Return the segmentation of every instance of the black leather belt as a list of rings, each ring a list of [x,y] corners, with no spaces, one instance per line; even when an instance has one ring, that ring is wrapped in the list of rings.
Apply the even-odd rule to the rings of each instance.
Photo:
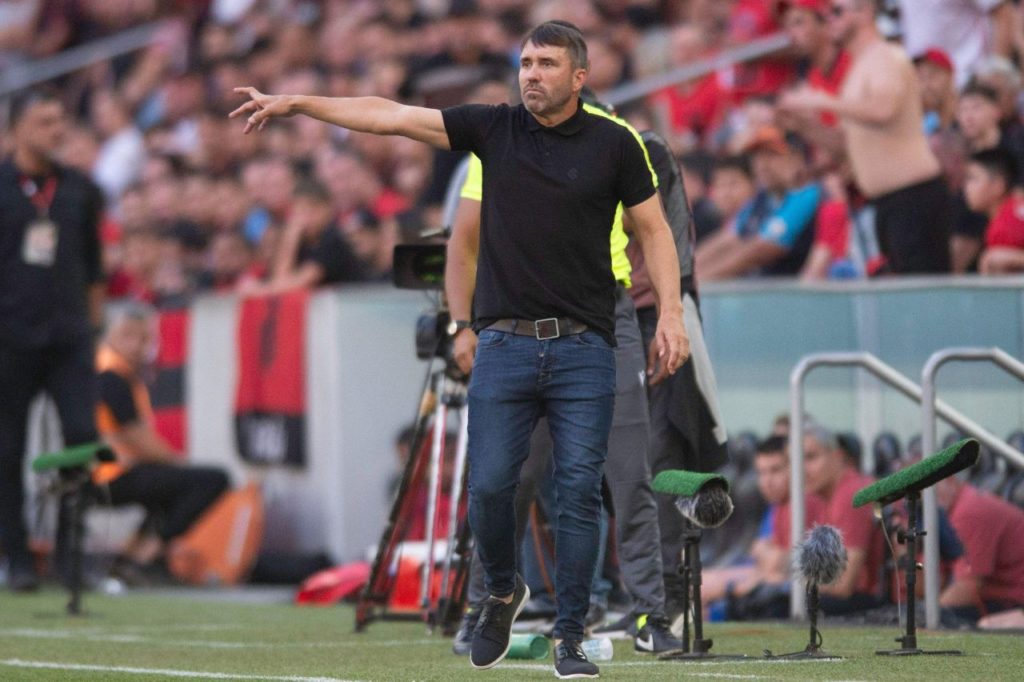
[[[486,329],[526,336],[533,336],[539,340],[548,340],[570,335],[580,334],[588,329],[586,325],[569,318],[548,318],[539,320],[511,319],[500,319],[487,326]]]

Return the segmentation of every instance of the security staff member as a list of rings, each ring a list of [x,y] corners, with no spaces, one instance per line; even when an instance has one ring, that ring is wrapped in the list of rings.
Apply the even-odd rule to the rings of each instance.
[[[9,561],[8,587],[17,591],[32,590],[38,585],[28,547],[24,513],[23,466],[29,406],[37,392],[44,389],[56,404],[66,446],[96,440],[94,421],[96,385],[93,367],[92,334],[102,318],[102,278],[97,228],[102,208],[102,193],[89,178],[54,161],[65,127],[65,111],[54,90],[34,89],[14,97],[9,110],[14,153],[0,165],[0,544]]]
[[[679,274],[669,231],[640,142],[620,125],[582,111],[578,95],[586,80],[588,65],[585,43],[577,28],[563,22],[547,22],[530,31],[522,43],[519,77],[524,106],[463,105],[441,111],[400,105],[380,98],[328,98],[265,95],[252,88],[239,88],[251,98],[231,115],[248,115],[245,132],[263,127],[271,117],[302,113],[359,131],[403,135],[446,149],[473,151],[482,159],[485,179],[479,256],[475,275],[474,328],[481,333],[469,394],[470,521],[492,595],[485,604],[472,642],[471,661],[476,668],[491,668],[507,655],[512,624],[529,595],[516,571],[513,497],[534,424],[543,413],[548,419],[554,443],[555,476],[560,510],[556,563],[557,616],[555,665],[558,676],[593,677],[599,673],[580,647],[597,549],[601,470],[605,457],[614,399],[614,321],[615,283],[610,266],[609,235],[616,206],[621,202],[642,242],[659,303],[657,377],[675,372],[689,353],[679,294]],[[470,296],[452,296],[473,287],[469,270],[446,270],[450,309],[455,320],[470,320]]]
[[[669,468],[705,472],[713,471],[725,463],[727,434],[720,415],[716,381],[703,335],[694,265],[695,231],[679,168],[666,142],[650,130],[640,133],[658,178],[658,188],[675,242],[680,271],[685,323],[691,340],[691,359],[677,373],[664,382],[648,387],[651,434],[650,463],[653,476]],[[683,587],[677,571],[684,542],[684,521],[669,496],[657,496],[665,589],[668,593],[668,616],[672,618],[680,615]],[[640,246],[633,240],[626,249],[633,267],[631,295],[635,303],[646,350],[653,339],[657,323],[655,299]]]

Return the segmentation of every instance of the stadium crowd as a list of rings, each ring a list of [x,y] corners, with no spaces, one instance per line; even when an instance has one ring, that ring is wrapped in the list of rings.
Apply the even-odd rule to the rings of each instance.
[[[273,122],[262,135],[246,135],[226,115],[242,102],[231,87],[248,84],[268,92],[339,96],[376,95],[439,107],[459,103],[481,80],[514,80],[520,37],[527,27],[558,17],[580,26],[588,42],[592,65],[588,83],[599,94],[783,31],[791,46],[764,58],[717,70],[620,106],[621,116],[664,135],[681,164],[698,236],[697,280],[776,276],[821,280],[932,272],[998,274],[1024,271],[1024,195],[1017,192],[1018,168],[1024,168],[1024,93],[1019,66],[1024,59],[1024,11],[1018,2],[887,0],[876,20],[885,37],[900,45],[908,79],[902,88],[864,94],[891,103],[910,93],[916,106],[891,113],[918,117],[895,143],[925,140],[923,155],[941,174],[935,208],[944,218],[919,246],[938,254],[926,268],[892,262],[875,218],[893,214],[859,178],[862,160],[848,158],[843,111],[821,103],[842,92],[856,61],[846,50],[845,15],[874,12],[872,0],[253,0],[0,0],[0,68],[4,69],[160,19],[155,41],[135,53],[92,64],[55,82],[71,116],[60,160],[91,175],[107,199],[100,239],[108,296],[164,305],[204,292],[269,293],[324,284],[389,279],[393,246],[437,230],[449,177],[461,157],[403,138],[383,139],[300,118]],[[819,469],[807,473],[820,510],[809,516],[851,525],[853,570],[830,596],[836,612],[873,605],[888,588],[882,571],[882,537],[871,519],[839,514],[863,479],[841,457],[841,442],[821,430],[811,435]],[[777,607],[764,587],[786,572],[777,550],[789,546],[785,527],[762,536],[772,548],[738,571],[708,578],[733,616]],[[1005,577],[994,547],[984,546],[991,572],[977,576],[956,567],[947,605],[992,610],[1024,603],[1020,573]],[[765,501],[786,507],[784,442],[776,438],[734,465],[756,468]],[[953,483],[944,493],[951,520],[971,553],[973,528],[1006,511]],[[9,152],[9,138],[2,128],[0,151]],[[888,157],[868,161],[896,166]],[[767,517],[785,522],[783,510]]]
[[[379,1],[189,0],[168,3],[140,0],[0,2],[0,65],[12,66],[158,19],[163,21],[151,45],[134,53],[93,64],[56,82],[73,117],[62,151],[63,162],[90,172],[108,200],[101,240],[110,295],[158,303],[205,291],[270,292],[298,286],[388,278],[392,247],[437,227],[446,184],[458,157],[412,141],[351,133],[303,118],[276,122],[262,136],[244,136],[226,114],[241,102],[231,86],[248,83],[268,92],[297,92],[335,96],[372,94],[435,106],[458,103],[481,77],[513,78],[519,37],[526,27],[556,16],[580,25],[591,48],[590,86],[599,93],[785,30],[792,46],[765,58],[715,71],[620,106],[622,116],[664,135],[681,161],[701,243],[697,267],[700,281],[775,275],[843,279],[895,272],[936,271],[999,273],[1024,270],[1024,200],[1016,193],[1016,167],[1024,158],[1019,59],[1024,41],[1022,10],[1015,2],[884,2],[877,24],[912,57],[916,73],[907,86],[920,92],[921,129],[945,179],[938,201],[949,201],[942,224],[915,248],[936,250],[939,266],[890,268],[873,225],[877,204],[858,183],[844,148],[841,115],[806,107],[806,89],[839,93],[853,61],[839,45],[844,14],[863,5],[863,0],[674,0],[578,0],[535,2],[524,0]]]

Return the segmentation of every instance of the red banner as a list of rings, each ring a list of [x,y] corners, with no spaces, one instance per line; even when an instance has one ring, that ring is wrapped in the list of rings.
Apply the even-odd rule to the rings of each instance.
[[[155,373],[150,388],[150,394],[154,415],[154,426],[158,433],[180,453],[184,453],[188,440],[185,400],[185,373],[188,355],[188,341],[191,318],[187,307],[162,310],[158,317],[158,353],[154,364]]]
[[[241,305],[238,329],[238,379],[235,409],[236,441],[241,458],[256,464],[303,466],[305,462],[305,323],[308,291],[299,290],[276,296],[244,299]]]

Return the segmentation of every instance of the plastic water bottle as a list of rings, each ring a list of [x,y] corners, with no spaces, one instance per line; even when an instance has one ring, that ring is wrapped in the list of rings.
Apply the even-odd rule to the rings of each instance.
[[[610,661],[613,657],[613,645],[611,639],[607,637],[602,637],[584,640],[581,644],[583,650],[589,660],[593,662]]]

